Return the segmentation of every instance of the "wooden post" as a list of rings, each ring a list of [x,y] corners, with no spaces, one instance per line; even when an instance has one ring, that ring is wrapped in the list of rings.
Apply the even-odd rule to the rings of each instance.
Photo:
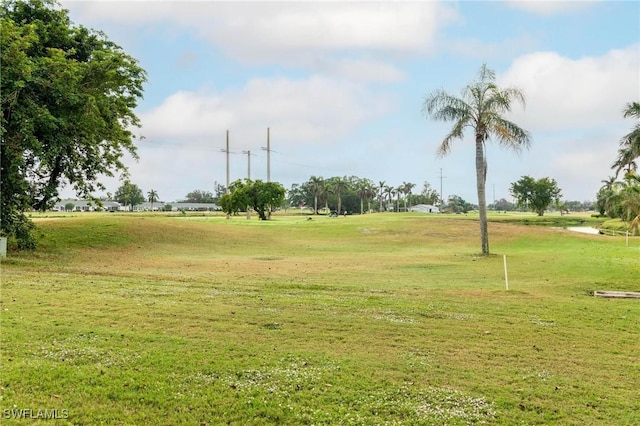
[[[506,289],[508,292],[509,288],[508,280],[507,267],[507,260],[506,255],[503,256],[504,269],[505,283]]]

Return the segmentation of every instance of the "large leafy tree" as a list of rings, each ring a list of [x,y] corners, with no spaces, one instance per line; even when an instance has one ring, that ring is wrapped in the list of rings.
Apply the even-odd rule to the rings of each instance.
[[[425,181],[423,185],[423,188],[420,194],[423,198],[422,203],[434,205],[444,200],[440,200],[440,195],[436,189],[432,188],[429,182]]]
[[[443,207],[445,212],[460,213],[466,213],[474,209],[475,207],[474,205],[468,202],[461,197],[457,195],[452,195],[448,197],[447,203]]]
[[[245,185],[242,180],[236,180],[229,185],[229,192],[221,196],[218,201],[219,204],[222,209],[229,217],[247,209],[249,205],[248,194],[247,196]]]
[[[545,177],[537,180],[530,176],[524,176],[519,180],[511,184],[510,193],[514,198],[518,207],[528,209],[536,212],[539,216],[543,216],[545,211],[553,203],[559,204],[562,190],[558,187],[556,180]]]
[[[118,188],[114,196],[115,200],[121,204],[129,207],[131,212],[135,206],[141,204],[146,200],[141,189],[136,185],[127,180]]]
[[[473,130],[475,142],[475,155],[476,177],[480,224],[481,246],[483,255],[489,254],[489,244],[486,205],[486,179],[487,175],[486,142],[494,138],[503,147],[515,150],[519,150],[530,145],[530,134],[503,116],[511,111],[513,101],[525,104],[524,94],[517,88],[511,87],[502,89],[495,83],[495,73],[484,64],[479,70],[477,78],[463,89],[460,97],[454,96],[443,90],[437,90],[426,96],[423,106],[425,114],[435,120],[453,122],[453,128],[445,137],[438,149],[438,155],[443,156],[450,152],[452,142],[457,139],[463,139],[465,129],[469,128]]]
[[[184,201],[192,203],[214,203],[215,199],[214,194],[209,191],[201,190],[193,190],[187,194]]]
[[[251,181],[253,180],[246,179],[245,181],[238,180],[230,184],[230,193],[221,197],[219,202],[224,211],[228,214],[233,214],[248,207],[257,212],[261,220],[265,220],[269,219],[272,209],[283,204],[285,197],[285,189],[279,182],[264,182],[260,180]]]
[[[72,23],[67,12],[52,0],[29,0],[19,1],[3,0],[0,7],[1,43],[0,104],[2,108],[0,161],[2,174],[0,201],[2,213],[0,229],[3,235],[16,236],[21,247],[35,247],[35,242],[28,231],[32,225],[23,213],[29,209],[44,210],[57,201],[59,188],[65,185],[71,185],[80,197],[91,198],[94,190],[105,190],[98,180],[101,175],[113,176],[114,172],[127,172],[122,160],[125,151],[137,158],[133,129],[140,124],[134,110],[143,90],[146,74],[136,61],[103,34]]]
[[[290,206],[295,207],[303,207],[306,203],[306,192],[303,186],[299,184],[295,183],[291,185],[291,188],[287,192],[287,201]]]

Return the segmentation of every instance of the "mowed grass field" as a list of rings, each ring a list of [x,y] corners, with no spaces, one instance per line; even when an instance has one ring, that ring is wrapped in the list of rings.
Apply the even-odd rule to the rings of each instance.
[[[213,216],[116,215],[87,213],[75,216],[35,217],[42,237],[36,253],[12,253],[2,261],[0,399],[3,424],[34,424],[33,416],[46,424],[185,425],[318,425],[633,425],[640,424],[640,299],[598,299],[589,293],[595,290],[640,291],[640,240],[581,234],[562,229],[518,224],[504,220],[489,224],[492,257],[479,256],[478,223],[473,217],[408,214],[376,214],[335,218],[276,215],[270,222]],[[509,290],[505,289],[503,255],[507,255]]]

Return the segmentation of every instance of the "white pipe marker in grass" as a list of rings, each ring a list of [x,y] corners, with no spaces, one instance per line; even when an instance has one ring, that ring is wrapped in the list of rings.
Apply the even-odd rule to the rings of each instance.
[[[507,260],[506,255],[503,255],[504,267],[505,283],[506,289],[508,292],[509,288],[508,280],[507,267]]]
[[[626,234],[626,247],[630,246],[629,245],[629,231],[627,231]]]

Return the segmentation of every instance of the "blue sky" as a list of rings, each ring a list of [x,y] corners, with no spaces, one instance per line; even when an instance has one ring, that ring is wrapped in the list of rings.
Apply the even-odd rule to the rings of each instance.
[[[404,182],[414,182],[418,193],[426,180],[446,197],[454,194],[476,204],[473,134],[455,143],[450,154],[440,159],[435,152],[451,124],[431,121],[421,113],[424,96],[439,88],[458,95],[484,62],[496,72],[499,85],[520,87],[528,100],[525,110],[517,106],[510,118],[533,134],[532,148],[517,154],[488,144],[487,200],[509,198],[509,185],[524,175],[555,178],[567,200],[593,200],[602,180],[609,177],[620,139],[634,124],[621,116],[626,103],[640,100],[640,3],[633,1],[462,1],[297,2],[141,1],[61,1],[75,23],[103,31],[147,70],[149,80],[137,112],[144,126],[137,132],[146,138],[138,143],[139,162],[127,159],[131,180],[145,192],[155,189],[163,201],[176,201],[195,189],[213,191],[215,182],[226,183],[225,137],[230,130],[230,181],[247,177],[248,156],[242,151],[251,151],[251,178],[267,180],[266,133],[270,127],[271,155],[271,178],[288,188],[294,183],[303,183],[313,175],[326,177],[354,175],[397,186]],[[117,179],[104,179],[109,191],[114,193],[120,183]],[[74,195],[68,188],[61,195]]]

